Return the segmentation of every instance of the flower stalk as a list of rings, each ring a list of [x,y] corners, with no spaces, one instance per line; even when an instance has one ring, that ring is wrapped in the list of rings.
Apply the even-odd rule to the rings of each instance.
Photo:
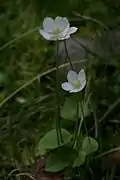
[[[66,40],[64,40],[64,44],[66,55],[67,55],[68,61],[70,65],[72,70],[74,70],[72,62],[68,53],[67,47]]]
[[[58,53],[59,43],[57,40],[56,47],[56,103],[57,107],[56,114],[56,130],[57,134],[58,146],[60,145],[60,144],[63,140],[61,131],[60,122],[60,110],[59,99],[60,101],[59,92],[59,83],[60,81],[59,76],[59,72],[58,57],[59,59]]]
[[[77,122],[78,120],[77,124],[78,126],[76,135],[73,148],[76,149],[76,147],[78,151],[79,146],[79,142],[78,144],[80,135],[82,125],[84,120],[84,116],[81,110],[81,118],[79,118],[79,108],[80,109],[84,107],[82,107],[81,98],[80,101],[79,101],[77,109],[78,109],[77,111],[78,117],[78,118]]]

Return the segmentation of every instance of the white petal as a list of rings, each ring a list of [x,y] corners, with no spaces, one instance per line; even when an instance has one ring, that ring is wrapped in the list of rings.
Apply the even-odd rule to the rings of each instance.
[[[69,39],[70,37],[70,35],[68,35],[63,38],[65,39]]]
[[[53,19],[49,17],[46,17],[43,22],[43,27],[46,32],[53,32],[55,28],[55,24]]]
[[[76,93],[81,91],[80,88],[79,89],[75,89],[68,91],[71,93]]]
[[[52,36],[51,39],[51,41],[55,41],[59,40],[58,37],[54,36]]]
[[[62,40],[69,39],[70,38],[70,34],[71,34],[77,31],[78,28],[74,27],[69,28],[68,26],[67,28],[66,28],[60,33],[59,38],[58,40]]]
[[[83,84],[81,84],[80,88],[76,88],[72,90],[70,90],[70,93],[76,93],[82,91],[83,88],[85,87],[86,83],[85,81]]]
[[[61,85],[63,90],[68,91],[72,90],[74,87],[72,86],[73,85],[67,82],[63,82],[65,83],[61,83],[63,84]]]
[[[70,37],[70,35],[68,33],[69,28],[67,28],[59,34],[59,36],[58,40],[63,40],[71,38]]]
[[[59,35],[59,40],[64,40],[70,38],[70,36],[68,32],[69,30],[69,28],[65,28]]]
[[[70,27],[68,33],[71,34],[75,33],[76,32],[78,28],[74,27]]]
[[[59,37],[58,40],[63,40],[71,38],[70,37],[70,35],[67,35],[63,37]]]
[[[68,19],[64,17],[65,18],[61,17],[59,17],[59,16],[55,18],[55,24],[57,29],[58,27],[61,31],[68,27],[69,27],[69,23]]]
[[[47,40],[52,40],[52,35],[48,33],[41,29],[40,30],[40,34]]]
[[[72,83],[77,80],[77,73],[71,70],[70,70],[67,75],[67,79],[69,83]]]
[[[79,73],[77,77],[77,78],[80,82],[81,84],[86,81],[86,75],[84,69],[82,69]]]
[[[81,90],[85,87],[86,83],[86,78],[82,83],[81,81],[81,87],[80,85]]]

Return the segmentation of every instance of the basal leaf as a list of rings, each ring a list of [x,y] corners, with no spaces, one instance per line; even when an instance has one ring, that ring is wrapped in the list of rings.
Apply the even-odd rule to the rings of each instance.
[[[46,151],[42,146],[38,145],[35,150],[35,155],[36,157],[41,156],[43,156],[46,152]]]
[[[87,155],[88,155],[96,151],[97,151],[98,147],[98,144],[96,140],[90,137],[85,137],[82,144],[82,149],[86,154]]]
[[[44,135],[40,141],[38,147],[39,145],[39,149],[40,148],[47,150],[53,149],[58,147],[58,145],[57,134],[56,129],[54,129],[50,131]],[[61,144],[61,146],[68,143],[69,142],[71,138],[71,134],[66,130],[65,129],[61,129],[62,136],[63,140],[63,142],[61,142],[60,146]]]
[[[53,152],[52,151],[48,157],[45,168],[46,171],[53,172],[58,172],[66,168],[69,164],[73,158],[75,154],[72,148],[70,147],[64,147],[66,146],[55,149]]]
[[[61,109],[61,117],[68,120],[74,120],[72,121],[76,120],[77,110],[77,100],[75,96],[71,96],[71,97],[66,99],[64,104],[62,108]]]
[[[65,100],[65,102],[62,108],[61,109],[61,117],[67,120],[70,120],[75,121],[77,118],[77,109],[78,101],[76,96],[73,96]],[[82,104],[82,110],[81,108],[80,101],[79,104],[79,117],[81,117],[81,114],[83,110],[84,116],[84,117],[89,116],[90,112],[91,112],[89,106],[89,100],[88,98],[86,102],[81,101],[83,102],[81,102]]]
[[[75,161],[73,165],[73,167],[77,167],[81,165],[85,162],[86,154],[84,151],[80,150],[78,156]]]

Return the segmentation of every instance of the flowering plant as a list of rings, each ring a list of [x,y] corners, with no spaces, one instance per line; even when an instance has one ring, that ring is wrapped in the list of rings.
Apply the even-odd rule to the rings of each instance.
[[[62,87],[65,91],[69,91],[71,93],[75,93],[79,92],[85,87],[86,83],[86,76],[83,68],[79,73],[78,75],[75,71],[70,70],[67,75],[67,78],[68,82],[66,82],[62,83]]]
[[[60,84],[59,79],[57,75],[59,72],[59,68],[56,62],[56,97],[57,101],[56,115],[57,113],[56,122],[56,128],[51,130],[40,139],[39,146],[41,150],[45,153],[49,151],[49,155],[48,155],[45,168],[46,168],[46,171],[55,172],[61,171],[65,168],[69,167],[71,164],[73,168],[82,165],[85,161],[88,155],[94,152],[98,149],[98,145],[96,140],[91,137],[83,135],[81,140],[81,130],[83,121],[85,125],[85,118],[89,113],[89,97],[86,101],[86,92],[85,94],[85,98],[82,97],[83,93],[80,95],[81,91],[85,88],[86,84],[86,74],[84,70],[85,69],[81,69],[78,74],[73,70],[73,65],[71,60],[69,56],[69,61],[71,68],[67,75],[67,82],[63,82],[61,85],[62,89],[70,93],[77,94],[71,98],[73,99],[67,99],[66,98],[62,108],[60,102],[60,93],[58,88]],[[66,39],[70,38],[70,35],[77,31],[77,27],[71,27],[67,18],[57,16],[55,20],[49,17],[45,18],[43,22],[43,29],[40,29],[40,33],[46,40],[53,41],[57,41],[57,53],[59,45],[58,47],[59,40],[64,40],[64,44]],[[73,133],[71,133],[65,129],[61,127],[61,119],[68,120],[73,120],[75,124],[75,129],[73,125]],[[68,56],[67,48],[65,43],[65,48],[67,56]]]
[[[40,33],[46,40],[55,41],[60,40],[64,40],[70,38],[70,35],[76,32],[78,28],[74,27],[70,27],[70,25],[68,19],[64,17],[59,17],[59,16],[54,19],[56,20],[51,19],[53,18],[47,17],[45,18],[43,22],[43,29],[40,29]]]

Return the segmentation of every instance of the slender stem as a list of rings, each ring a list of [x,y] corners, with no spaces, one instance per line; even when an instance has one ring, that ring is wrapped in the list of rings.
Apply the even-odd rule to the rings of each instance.
[[[109,179],[110,180],[114,180],[114,178],[116,171],[116,165],[113,165],[111,168],[111,173]]]
[[[74,69],[72,63],[72,62],[69,56],[67,48],[66,41],[64,39],[64,45],[66,54],[69,62],[72,70]]]
[[[91,168],[90,169],[89,165],[88,163],[88,167],[91,177],[91,179],[94,180],[93,172]]]
[[[61,141],[62,143],[62,135],[60,125],[60,110],[59,99],[60,101],[59,92],[59,81],[60,83],[59,74],[59,69],[58,60],[59,56],[58,53],[59,43],[57,40],[56,47],[56,102],[57,106],[56,117],[56,126],[57,136],[58,144],[59,146]]]
[[[81,120],[78,130],[78,138],[80,133],[80,132],[84,118],[84,116],[81,110]],[[80,99],[80,108],[81,106],[82,107],[82,103]],[[82,109],[82,108],[81,108],[81,109]]]
[[[107,170],[105,177],[103,180],[109,180],[109,170]]]
[[[93,107],[93,114],[95,126],[95,138],[99,137],[98,136],[98,121],[95,110]]]
[[[74,147],[75,148],[79,139],[81,129],[83,121],[84,120],[82,116],[81,119],[81,120],[79,124],[77,135],[77,137]]]
[[[88,99],[91,97],[90,88],[91,76],[89,74],[88,77],[85,90],[84,99],[84,104],[87,100]]]
[[[81,115],[83,118],[84,119],[85,119],[83,105],[82,107],[82,103],[80,103]],[[86,134],[88,137],[88,132],[87,127],[85,121],[83,121],[85,129]],[[85,103],[85,102],[84,101],[84,103]]]
[[[83,122],[85,129],[86,134],[88,137],[89,142],[91,145],[90,139],[88,133],[87,127],[85,121],[84,111],[82,103],[80,103],[81,111],[81,116],[83,120]],[[84,103],[85,103],[85,102],[84,101]]]
[[[80,97],[79,99],[79,93],[77,97],[78,97],[77,107],[76,116],[77,117],[74,133],[75,131],[74,140],[74,144],[73,142],[74,145],[74,149],[77,145],[78,147],[77,140],[77,136],[78,128],[80,123],[79,112],[79,101]]]
[[[109,150],[102,153],[96,156],[95,159],[101,158],[101,157],[109,154],[117,151],[120,151],[120,147],[115,147],[117,148],[109,149]]]
[[[75,140],[74,147],[72,148],[76,148],[76,147],[78,144],[80,133],[82,125],[84,118],[81,112],[81,118],[79,123],[77,132],[77,136]],[[82,106],[81,101],[80,99],[80,106]],[[79,111],[78,112],[79,114]]]

